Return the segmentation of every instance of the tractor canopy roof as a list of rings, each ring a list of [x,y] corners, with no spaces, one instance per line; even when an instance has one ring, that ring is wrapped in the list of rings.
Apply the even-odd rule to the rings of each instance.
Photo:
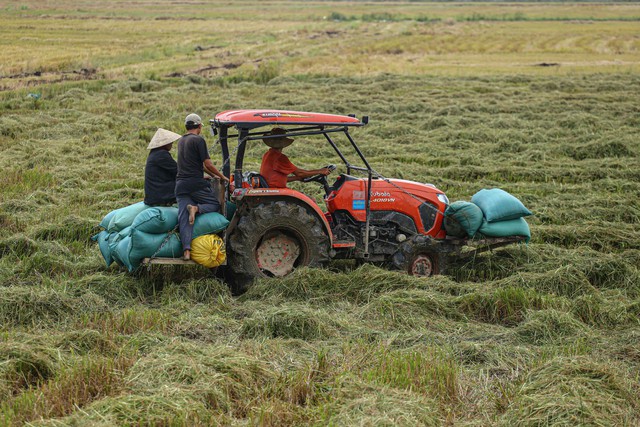
[[[251,129],[264,126],[285,125],[339,126],[362,126],[366,124],[366,118],[361,121],[353,116],[349,116],[308,112],[277,110],[268,110],[234,110],[222,112],[216,115],[215,119],[211,120],[212,124],[216,126],[236,126],[239,128]]]

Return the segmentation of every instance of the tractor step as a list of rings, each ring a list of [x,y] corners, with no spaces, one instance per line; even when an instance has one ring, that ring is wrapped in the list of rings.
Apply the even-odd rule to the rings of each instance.
[[[197,263],[192,260],[185,260],[181,258],[145,258],[142,260],[142,264],[153,264],[176,265],[197,265]]]
[[[332,248],[337,248],[341,249],[346,248],[354,248],[356,245],[355,241],[341,240],[334,240],[332,244]]]
[[[141,263],[145,265],[151,264],[172,265],[199,265],[195,261],[191,260],[185,260],[181,258],[171,258],[160,257],[156,258],[144,258]],[[220,265],[226,265],[226,261]]]
[[[526,242],[526,237],[522,236],[509,236],[505,237],[488,237],[480,239],[471,239],[464,241],[464,239],[460,239],[462,243],[474,249],[463,253],[457,256],[462,259],[470,257],[480,253],[492,250],[501,247],[517,243],[522,243]]]

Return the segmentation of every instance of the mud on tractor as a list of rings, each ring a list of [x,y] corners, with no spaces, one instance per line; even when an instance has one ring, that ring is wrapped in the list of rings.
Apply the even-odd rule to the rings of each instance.
[[[283,276],[302,266],[321,266],[333,259],[354,259],[365,262],[377,262],[419,277],[443,273],[450,257],[460,257],[463,246],[473,244],[476,252],[524,240],[520,237],[486,239],[472,242],[465,239],[447,237],[444,225],[444,213],[449,202],[444,192],[432,185],[405,180],[385,178],[373,169],[351,135],[351,130],[368,124],[368,117],[349,116],[278,110],[238,110],[219,113],[210,123],[213,133],[218,136],[223,158],[223,174],[234,182],[225,192],[225,199],[235,204],[236,211],[226,232],[228,263],[227,269],[232,288],[236,293],[243,292],[256,277]],[[267,188],[258,173],[242,170],[247,144],[261,143],[268,131],[275,126],[286,129],[286,137],[311,137],[330,145],[346,169],[331,184],[324,175],[311,176],[302,181],[319,183],[324,189],[325,211],[310,197],[301,192],[287,188]],[[234,139],[239,141],[230,154],[230,142]],[[340,147],[348,147],[351,155],[347,156]]]

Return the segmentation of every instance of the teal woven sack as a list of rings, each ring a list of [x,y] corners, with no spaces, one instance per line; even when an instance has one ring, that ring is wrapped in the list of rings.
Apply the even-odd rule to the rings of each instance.
[[[110,212],[102,219],[102,220],[99,224],[99,226],[105,229],[105,230],[109,228],[109,226],[110,222],[114,215],[115,215],[116,211],[115,210]]]
[[[131,232],[131,227],[126,227],[126,228],[118,232],[111,232],[110,231],[108,240],[110,248],[113,251],[118,242],[124,238],[129,236]]]
[[[91,238],[95,241],[97,241],[101,254],[105,261],[107,268],[111,265],[113,261],[111,254],[111,250],[109,246],[109,241],[110,233],[104,230]]]
[[[450,204],[445,211],[445,228],[448,234],[458,237],[474,236],[482,224],[483,220],[483,212],[478,206],[473,203],[464,201],[458,201]]]
[[[192,238],[193,239],[205,234],[217,233],[223,230],[228,226],[229,222],[222,214],[216,212],[206,213],[207,214],[197,215],[196,217],[193,229]]]
[[[107,228],[107,231],[111,232],[116,231],[120,231],[127,227],[131,226],[134,220],[139,213],[150,207],[146,205],[145,206],[144,202],[140,202],[114,211]]]
[[[138,268],[142,260],[153,256],[165,258],[180,258],[183,254],[182,246],[178,235],[174,233],[154,234],[142,232],[138,230],[132,230],[130,238],[130,242],[123,262],[130,272]],[[163,248],[158,250],[161,246]]]
[[[130,226],[118,232],[112,232],[108,234],[107,242],[112,259],[114,261],[121,266],[124,264],[121,260],[116,254],[116,250],[119,244],[122,240],[130,235],[131,230]]]
[[[510,220],[532,215],[532,213],[517,198],[505,191],[497,188],[492,189],[484,189],[479,191],[472,197],[471,202],[479,206],[483,213],[486,221],[493,222]]]
[[[143,211],[136,216],[131,226],[131,228],[142,232],[158,234],[166,233],[173,230],[176,226],[178,222],[178,209],[173,207],[152,207]]]
[[[114,248],[111,252],[111,256],[116,263],[121,266],[129,266],[128,253],[128,249],[130,245],[131,236],[127,236],[117,241]]]
[[[516,219],[496,222],[491,222],[484,221],[478,232],[483,235],[489,237],[525,236],[527,243],[531,237],[530,229],[525,219],[521,217]]]

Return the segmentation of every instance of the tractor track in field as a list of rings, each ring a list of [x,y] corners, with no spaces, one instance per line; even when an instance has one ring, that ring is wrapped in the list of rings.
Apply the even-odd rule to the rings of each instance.
[[[70,81],[91,80],[97,78],[97,69],[93,68],[82,68],[77,70],[57,71],[41,71],[25,72],[3,76],[0,76],[0,91],[4,91],[16,89],[16,86],[29,87],[45,84],[56,83],[64,81]],[[19,84],[3,84],[5,81],[14,83],[19,81]]]

